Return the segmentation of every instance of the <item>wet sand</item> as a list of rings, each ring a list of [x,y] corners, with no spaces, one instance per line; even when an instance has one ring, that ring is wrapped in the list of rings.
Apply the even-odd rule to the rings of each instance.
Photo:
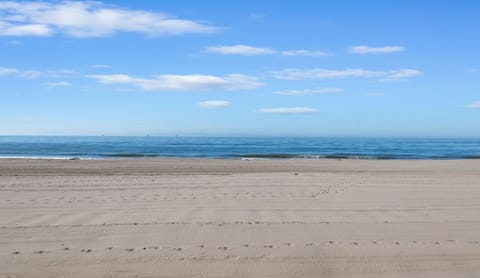
[[[0,277],[383,277],[480,277],[480,160],[409,161],[405,160],[224,160],[154,159],[90,161],[2,159],[0,163]]]

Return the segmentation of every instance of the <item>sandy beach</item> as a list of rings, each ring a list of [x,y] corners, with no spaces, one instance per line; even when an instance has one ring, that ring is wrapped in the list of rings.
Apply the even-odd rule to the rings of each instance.
[[[207,160],[173,159],[101,160],[83,161],[53,160],[2,159],[0,163],[0,277],[404,277],[480,277],[480,160],[263,160],[248,161],[213,159]]]

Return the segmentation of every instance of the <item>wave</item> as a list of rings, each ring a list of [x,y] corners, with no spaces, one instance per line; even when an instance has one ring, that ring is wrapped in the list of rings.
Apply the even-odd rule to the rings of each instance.
[[[448,155],[444,156],[424,155],[409,155],[401,154],[397,155],[359,154],[324,154],[320,155],[308,154],[268,153],[232,155],[221,155],[217,156],[213,155],[205,156],[195,156],[186,154],[172,155],[164,155],[145,153],[117,153],[109,154],[102,153],[98,154],[94,154],[56,155],[58,156],[50,155],[17,155],[0,155],[0,159],[35,159],[58,160],[100,160],[104,159],[141,158],[175,158],[194,158],[217,159],[230,159],[253,160],[284,159],[354,159],[381,160],[391,160],[408,159],[421,160],[427,159],[434,160],[457,159],[480,159],[480,155]]]
[[[0,159],[25,159],[52,160],[91,160],[95,158],[88,157],[84,157],[66,156],[0,156]]]
[[[480,159],[480,155],[470,155],[466,156],[461,157],[463,158],[466,159]]]
[[[407,157],[388,155],[367,155],[345,154],[329,154],[323,155],[301,154],[286,154],[280,153],[278,154],[250,154],[238,155],[235,157],[239,157],[242,159],[386,159],[384,160],[391,159],[398,159],[405,158]]]
[[[116,153],[114,154],[101,154],[101,156],[108,157],[128,158],[142,158],[155,157],[159,157],[159,155],[153,154],[132,153]]]
[[[243,155],[235,155],[243,160],[266,159],[358,159],[381,160],[392,160],[409,159],[420,160],[429,159],[434,160],[457,159],[480,159],[480,155],[468,155],[464,156],[458,155],[443,156],[425,155],[384,155],[370,154],[372,155],[364,154],[359,155],[355,154],[338,154],[316,155],[292,154],[247,154]]]
[[[273,158],[284,159],[299,158],[299,156],[294,154],[246,154],[244,155],[237,155],[237,157],[244,158]]]

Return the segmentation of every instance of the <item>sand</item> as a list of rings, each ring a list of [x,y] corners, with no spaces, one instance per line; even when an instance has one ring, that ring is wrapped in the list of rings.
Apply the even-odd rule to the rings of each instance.
[[[63,160],[28,160],[2,159],[0,163],[0,277],[350,277],[472,277],[480,277],[480,160],[411,161],[351,160],[272,160],[264,161],[168,159],[156,160],[67,161]]]

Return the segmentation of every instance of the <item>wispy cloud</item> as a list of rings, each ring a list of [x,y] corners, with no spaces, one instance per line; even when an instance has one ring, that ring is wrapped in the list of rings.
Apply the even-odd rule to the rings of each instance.
[[[263,108],[258,110],[259,113],[276,114],[284,114],[288,115],[295,114],[307,114],[314,113],[318,112],[318,110],[313,108],[303,107],[278,107],[274,108]]]
[[[37,70],[22,70],[24,71],[19,71],[17,75],[19,77],[29,79],[35,79],[40,78],[45,75],[45,73],[41,71]]]
[[[12,75],[16,77],[29,79],[48,78],[60,78],[73,75],[75,71],[67,69],[45,70],[46,71],[34,70],[24,70],[13,68],[0,67],[0,76]]]
[[[88,75],[88,77],[95,79],[99,82],[105,84],[129,84],[140,88],[147,91],[177,91],[200,90],[251,90],[259,87],[263,85],[256,77],[249,76],[241,74],[232,74],[221,77],[221,76],[195,74],[189,75],[170,75],[172,74],[161,75],[154,78],[143,78],[133,77],[126,74],[111,74],[109,75]]]
[[[132,32],[150,35],[175,35],[187,33],[211,33],[216,31],[217,27],[190,20],[180,19],[160,13],[142,10],[135,10],[107,5],[97,1],[71,1],[53,2],[39,1],[25,2],[3,1],[0,5],[0,35],[9,36],[49,36],[60,33],[73,37],[98,37],[109,36],[119,32]]]
[[[211,46],[206,48],[206,51],[212,53],[216,53],[226,55],[242,55],[247,56],[268,55],[273,54],[276,52],[270,48],[264,47],[255,47],[246,45],[238,44],[237,45],[225,46]]]
[[[480,109],[480,101],[475,101],[477,102],[474,102],[470,104],[465,106],[466,108],[473,109]]]
[[[378,80],[383,82],[396,81],[405,80],[405,79],[417,76],[423,74],[421,71],[413,69],[401,69],[399,70],[393,70],[385,73],[385,74]]]
[[[48,82],[44,84],[49,88],[51,88],[62,87],[71,86],[71,83],[64,81],[60,81],[56,82]]]
[[[99,69],[108,69],[112,68],[112,66],[103,64],[97,64],[89,66],[92,68]]]
[[[301,96],[305,95],[322,94],[326,94],[343,92],[344,90],[340,88],[318,88],[314,89],[309,89],[295,90],[291,90],[277,91],[272,93],[275,94],[289,96]]]
[[[371,71],[360,69],[331,70],[327,69],[313,68],[315,69],[288,69],[272,72],[274,78],[281,79],[290,80],[313,79],[326,79],[331,78],[354,77],[372,77],[379,76],[380,72]]]
[[[226,108],[231,106],[231,102],[222,100],[210,100],[208,101],[198,102],[197,105],[198,106],[202,108]]]
[[[354,46],[349,49],[349,52],[355,54],[385,54],[392,53],[401,52],[405,50],[405,47],[401,46],[390,46],[376,47],[372,47],[361,45],[359,46]]]
[[[267,14],[263,13],[252,13],[248,15],[250,16],[249,17],[254,20],[258,20],[263,19],[267,17]]]
[[[421,71],[413,69],[403,69],[384,71],[375,71],[360,69],[350,69],[336,70],[315,68],[313,69],[288,69],[272,72],[272,76],[277,79],[292,80],[315,79],[347,78],[351,77],[362,78],[376,78],[380,81],[397,81],[420,75],[423,73]]]
[[[314,57],[331,56],[332,54],[325,52],[321,51],[303,50],[291,50],[277,51],[272,48],[268,47],[258,47],[241,44],[231,45],[210,46],[205,48],[206,52],[219,54],[226,55],[239,55],[248,56],[271,55],[276,54],[284,56],[301,56]]]
[[[284,56],[300,56],[313,57],[332,56],[332,54],[327,52],[320,51],[302,50],[288,50],[286,51],[281,51],[281,54]]]
[[[0,76],[3,76],[10,75],[18,73],[18,70],[14,68],[10,68],[0,67]]]

